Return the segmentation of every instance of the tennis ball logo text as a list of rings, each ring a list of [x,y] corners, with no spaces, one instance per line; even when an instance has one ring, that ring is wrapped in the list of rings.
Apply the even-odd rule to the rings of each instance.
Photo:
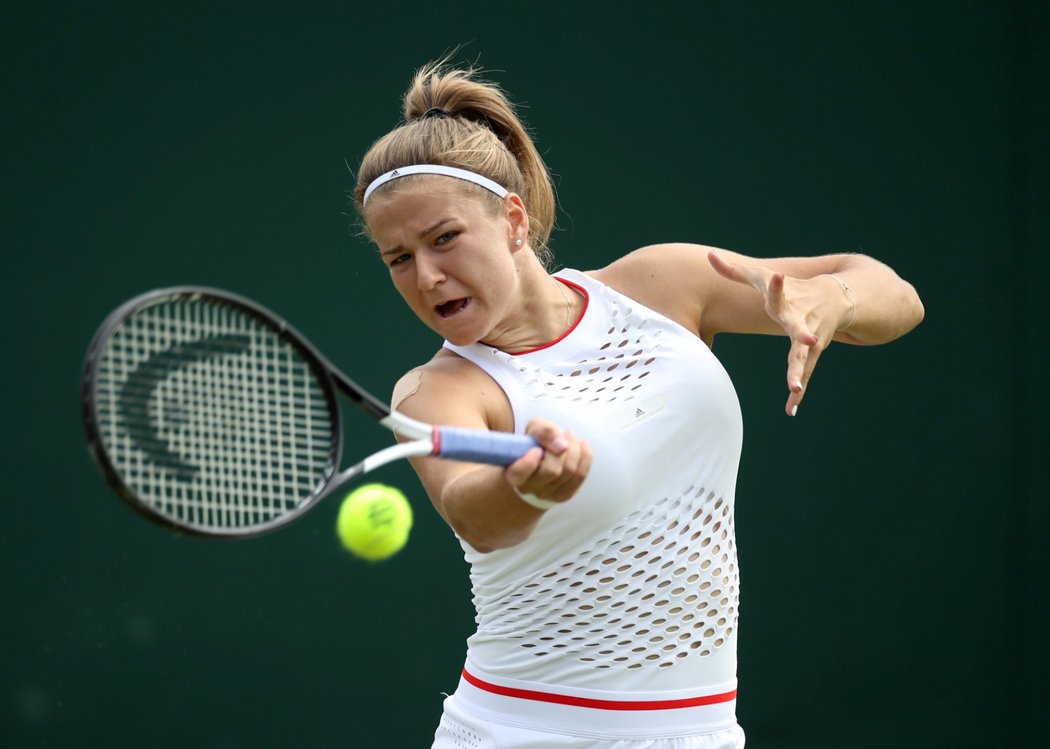
[[[390,502],[374,502],[369,505],[367,513],[367,518],[372,527],[376,529],[387,528],[391,528],[395,523],[397,515],[395,508]]]

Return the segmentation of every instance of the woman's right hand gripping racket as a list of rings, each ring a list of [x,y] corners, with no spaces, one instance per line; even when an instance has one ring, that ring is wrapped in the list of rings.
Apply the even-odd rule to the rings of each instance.
[[[148,292],[121,305],[106,318],[89,346],[82,379],[83,418],[91,450],[108,483],[123,499],[152,520],[175,529],[210,537],[249,536],[267,532],[294,520],[347,482],[396,459],[423,455],[508,466],[537,444],[528,436],[425,424],[395,412],[337,369],[287,323],[253,302],[221,290],[198,287],[175,287]],[[408,441],[392,445],[340,472],[343,437],[336,387],[386,427]]]

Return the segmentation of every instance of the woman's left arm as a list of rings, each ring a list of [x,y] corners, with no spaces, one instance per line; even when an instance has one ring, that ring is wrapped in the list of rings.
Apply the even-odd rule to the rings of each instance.
[[[907,333],[923,320],[924,308],[915,288],[884,263],[863,254],[837,254],[803,258],[754,259],[723,250],[708,249],[707,258],[712,268],[724,279],[736,282],[732,285],[711,283],[703,302],[702,334],[706,339],[720,332],[792,334],[792,329],[807,330],[818,338],[860,345],[875,345],[889,342]],[[754,306],[758,297],[763,301],[763,314],[758,314]],[[741,287],[752,287],[761,297],[741,291]]]
[[[884,344],[907,333],[922,321],[925,310],[914,288],[884,263],[862,254],[833,254],[810,257],[753,258],[726,250],[691,244],[665,244],[639,249],[603,270],[600,277],[696,331],[709,346],[718,333],[743,333],[785,335],[790,338],[787,374],[789,393],[785,411],[794,415],[821,353],[833,341],[864,345]]]
[[[785,407],[787,414],[794,415],[803,397],[819,357],[832,340],[853,344],[872,345],[889,342],[907,333],[922,321],[925,309],[914,288],[883,263],[865,255],[843,254],[813,257],[758,260],[713,249],[707,252],[710,265],[729,285],[712,282],[702,304],[701,335],[708,341],[720,332],[785,333],[791,340],[787,369],[789,396]],[[756,314],[754,294],[747,287],[759,292],[764,315]]]

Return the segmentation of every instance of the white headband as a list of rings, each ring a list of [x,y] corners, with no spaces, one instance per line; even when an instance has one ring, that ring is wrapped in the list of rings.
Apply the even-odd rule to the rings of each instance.
[[[373,191],[378,187],[398,178],[414,174],[432,174],[452,177],[471,182],[487,189],[502,198],[508,195],[509,191],[494,181],[476,173],[455,167],[421,164],[423,165],[411,165],[392,170],[378,177],[369,184],[363,196],[362,205],[366,204]]]

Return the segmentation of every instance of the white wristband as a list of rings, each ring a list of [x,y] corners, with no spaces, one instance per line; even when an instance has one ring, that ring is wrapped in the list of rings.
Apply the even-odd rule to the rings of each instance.
[[[517,487],[512,487],[515,493],[526,503],[540,510],[548,510],[559,503],[555,501],[540,498],[533,494],[521,492]]]

